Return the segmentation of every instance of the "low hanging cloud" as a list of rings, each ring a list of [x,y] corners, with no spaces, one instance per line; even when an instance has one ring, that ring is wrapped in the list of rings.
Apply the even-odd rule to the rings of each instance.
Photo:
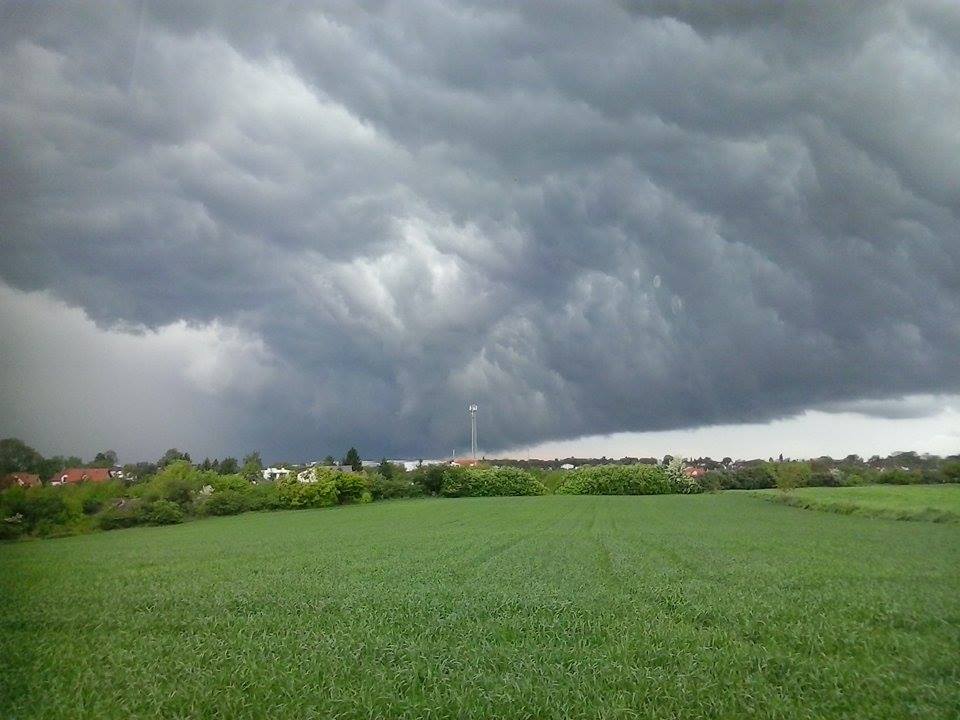
[[[466,403],[480,403],[483,446],[506,447],[591,434],[764,421],[832,403],[874,411],[888,398],[960,392],[960,10],[953,1],[818,3],[741,2],[702,4],[678,1],[646,3],[333,3],[321,11],[278,2],[255,8],[226,3],[9,4],[0,13],[0,278],[30,306],[55,298],[80,309],[103,329],[209,328],[218,338],[193,365],[201,386],[178,414],[200,416],[193,448],[261,447],[270,456],[320,456],[353,445],[376,455],[432,455],[463,446]],[[256,349],[254,364],[225,369],[214,347],[231,348],[224,331]],[[6,387],[43,380],[7,365],[1,381]],[[55,440],[42,417],[34,430],[47,444]]]

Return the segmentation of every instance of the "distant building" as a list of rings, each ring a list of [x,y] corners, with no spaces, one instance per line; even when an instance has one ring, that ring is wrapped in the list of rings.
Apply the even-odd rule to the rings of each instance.
[[[560,464],[560,469],[563,470],[572,470],[576,469],[576,466],[570,463],[565,463],[561,465]]]
[[[12,487],[38,487],[42,485],[38,475],[29,473],[20,472],[16,472],[5,475],[0,480],[0,489],[6,489]]]
[[[67,468],[54,475],[51,479],[50,484],[55,486],[80,483],[83,482],[107,482],[116,477],[109,468]]]
[[[291,473],[291,469],[283,468],[270,467],[262,470],[262,476],[264,481],[272,482],[285,477]]]

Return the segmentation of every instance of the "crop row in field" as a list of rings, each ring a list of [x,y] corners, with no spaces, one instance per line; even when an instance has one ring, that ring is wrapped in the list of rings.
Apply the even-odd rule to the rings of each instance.
[[[913,486],[896,486],[884,485],[842,488],[799,488],[786,493],[775,491],[756,491],[755,495],[764,499],[799,508],[888,519],[956,523],[960,522],[960,485],[943,485]]]
[[[0,546],[0,717],[33,718],[230,717],[532,718],[741,717],[953,718],[960,703],[960,671],[955,660],[960,634],[960,527],[796,511],[741,494],[685,496],[491,498],[413,501],[225,517],[170,527],[145,528]]]

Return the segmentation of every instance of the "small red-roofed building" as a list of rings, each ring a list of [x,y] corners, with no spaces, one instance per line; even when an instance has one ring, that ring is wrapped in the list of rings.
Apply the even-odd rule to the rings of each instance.
[[[51,479],[50,485],[61,485],[74,484],[82,482],[106,482],[113,479],[113,475],[109,469],[105,468],[66,468],[54,475]]]

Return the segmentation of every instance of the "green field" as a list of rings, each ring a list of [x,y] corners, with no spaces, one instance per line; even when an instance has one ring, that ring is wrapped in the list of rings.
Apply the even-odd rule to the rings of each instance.
[[[808,509],[908,520],[928,520],[938,522],[960,522],[960,485],[948,484],[944,485],[877,485],[838,488],[818,487],[799,488],[786,493],[773,490],[756,491],[767,498]]]
[[[0,718],[207,717],[234,718],[491,718],[679,718],[957,718],[960,696],[960,525],[905,522],[795,510],[740,493],[696,496],[506,498],[404,501],[318,510],[250,514],[160,527],[0,545]]]

